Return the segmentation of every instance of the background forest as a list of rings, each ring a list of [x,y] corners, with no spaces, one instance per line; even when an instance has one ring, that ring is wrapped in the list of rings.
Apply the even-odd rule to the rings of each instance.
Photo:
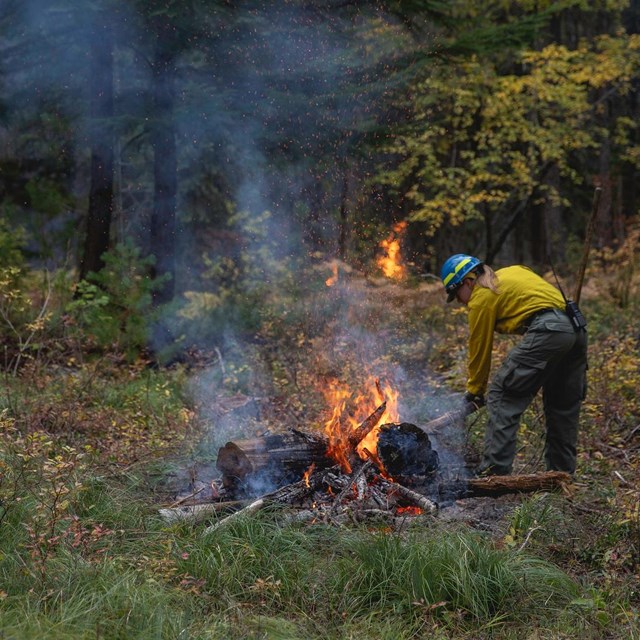
[[[310,0],[0,0],[0,638],[639,638],[640,478],[639,323],[640,3],[635,0],[564,1]],[[590,325],[590,373],[576,485],[571,496],[544,495],[500,503],[486,528],[486,514],[411,526],[404,530],[285,525],[271,510],[208,539],[196,525],[163,523],[156,507],[172,502],[182,482],[195,482],[228,438],[289,427],[320,428],[331,409],[324,391],[336,379],[355,392],[373,375],[399,388],[403,418],[421,423],[456,400],[465,383],[465,314],[445,303],[438,270],[450,253],[473,253],[496,267],[524,262],[573,294],[588,238],[592,241],[581,305]],[[517,471],[540,471],[542,409],[537,403],[524,416]],[[467,423],[464,448],[479,450],[484,416]],[[506,338],[496,343],[496,362],[511,345]],[[595,187],[602,193],[592,219]]]
[[[159,283],[153,299],[161,304],[195,291],[212,290],[222,281],[210,272],[238,266],[243,251],[256,255],[268,243],[277,260],[334,256],[367,270],[379,243],[399,221],[407,224],[403,250],[416,275],[437,274],[440,264],[452,251],[465,251],[502,264],[517,261],[548,267],[549,258],[562,267],[580,252],[595,185],[604,189],[595,236],[600,249],[620,247],[633,231],[638,208],[638,8],[630,2],[446,2],[245,2],[6,2],[2,9],[2,214],[11,231],[22,228],[27,234],[26,256],[48,267],[79,267],[78,281],[103,268],[105,252],[124,244],[154,258],[151,275],[169,275]]]

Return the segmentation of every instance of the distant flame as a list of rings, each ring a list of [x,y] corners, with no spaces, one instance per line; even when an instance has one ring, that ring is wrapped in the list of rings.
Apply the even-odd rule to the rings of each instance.
[[[382,240],[379,246],[385,252],[377,258],[377,264],[383,272],[385,277],[397,280],[401,280],[406,277],[406,268],[401,262],[401,241],[403,236],[406,231],[407,223],[403,221],[394,225],[392,232],[386,239]]]
[[[338,267],[337,263],[333,263],[331,266],[332,270],[332,276],[329,277],[325,282],[325,283],[327,287],[331,287],[335,285],[338,281]]]
[[[325,397],[332,408],[332,416],[325,424],[325,429],[329,442],[329,455],[337,461],[345,473],[350,473],[351,467],[348,457],[353,453],[353,449],[349,442],[349,432],[358,428],[366,418],[370,416],[376,409],[386,402],[385,410],[377,424],[363,440],[358,444],[356,451],[359,457],[365,461],[368,457],[365,448],[375,456],[377,452],[377,443],[380,426],[386,423],[399,421],[398,406],[398,399],[399,393],[388,384],[382,386],[379,381],[371,376],[364,385],[365,390],[358,395],[354,395],[348,385],[333,381],[324,389]]]

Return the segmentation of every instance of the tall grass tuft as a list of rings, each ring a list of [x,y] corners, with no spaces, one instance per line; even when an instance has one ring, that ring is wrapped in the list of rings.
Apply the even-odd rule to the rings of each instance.
[[[220,609],[243,605],[274,612],[324,620],[359,625],[384,614],[394,619],[390,633],[400,637],[424,624],[425,616],[442,623],[452,617],[470,627],[491,626],[508,621],[517,622],[535,617],[543,602],[545,615],[550,616],[555,608],[559,611],[577,595],[578,587],[568,576],[552,565],[513,549],[496,547],[489,539],[470,531],[443,532],[421,528],[406,536],[362,530],[334,530],[318,525],[307,528],[281,527],[267,515],[240,521],[201,540],[189,543],[181,569],[204,580],[206,591],[216,596]],[[398,620],[403,620],[402,634],[398,628]]]
[[[499,549],[479,534],[467,531],[436,535],[421,531],[406,540],[387,535],[378,535],[359,543],[343,555],[340,572],[336,576],[336,592],[342,594],[344,607],[365,609],[375,606],[407,611],[430,609],[435,615],[439,612],[458,612],[476,623],[488,624],[499,620],[516,619],[533,614],[541,599],[547,603],[547,610],[555,604],[560,608],[576,595],[577,587],[568,577],[551,564],[508,549]]]

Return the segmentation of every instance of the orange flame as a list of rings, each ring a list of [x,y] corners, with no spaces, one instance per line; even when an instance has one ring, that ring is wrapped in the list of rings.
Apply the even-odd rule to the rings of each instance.
[[[369,386],[369,400],[363,398],[359,405],[362,409],[361,418],[357,422],[356,428],[369,415],[379,406],[384,402],[386,402],[385,410],[377,424],[359,444],[357,448],[358,455],[363,459],[368,459],[363,449],[369,450],[373,455],[377,455],[377,441],[381,425],[392,422],[399,422],[398,402],[399,392],[395,390],[387,383],[383,388],[378,381],[370,378],[368,382]]]
[[[333,263],[331,266],[332,270],[332,276],[329,277],[325,282],[325,283],[327,287],[331,287],[335,285],[338,281],[338,267],[337,263]]]
[[[333,405],[332,416],[325,424],[325,432],[328,437],[328,454],[338,462],[345,473],[350,473],[351,466],[348,460],[348,450],[345,445],[341,425],[341,417],[345,409],[347,400],[350,394],[348,389],[339,386],[338,382],[334,380],[330,382],[329,386],[324,391],[325,396],[331,405]]]
[[[403,507],[397,507],[396,512],[399,515],[418,515],[422,514],[422,508],[415,506],[407,506]]]
[[[405,220],[394,225],[391,233],[386,239],[382,240],[379,246],[385,252],[377,258],[377,264],[387,278],[398,280],[403,280],[406,276],[406,268],[401,262],[401,241],[406,230],[407,224]]]
[[[315,468],[315,462],[310,465],[310,466],[304,473],[303,475],[303,479],[305,483],[306,487],[310,487],[310,484],[309,479]]]
[[[365,384],[365,391],[358,395],[354,395],[346,384],[341,384],[337,381],[332,381],[324,391],[325,397],[332,408],[332,416],[325,424],[325,432],[328,437],[329,443],[328,454],[339,463],[345,473],[349,473],[352,468],[348,458],[354,453],[349,441],[349,432],[356,429],[379,407],[386,402],[385,410],[377,424],[363,439],[357,446],[356,453],[363,460],[369,459],[364,448],[376,456],[378,434],[382,424],[399,421],[398,406],[398,399],[399,393],[388,384],[382,386],[376,378],[370,377]]]

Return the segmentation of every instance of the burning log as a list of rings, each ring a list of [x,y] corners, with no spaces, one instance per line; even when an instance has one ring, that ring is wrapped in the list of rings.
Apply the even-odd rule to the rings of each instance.
[[[336,463],[330,455],[331,445],[327,437],[310,434],[294,429],[282,434],[272,434],[257,438],[227,443],[219,449],[216,467],[222,474],[223,486],[229,490],[238,492],[249,491],[261,485],[267,476],[275,485],[288,484],[300,478],[313,463],[319,471]],[[382,402],[356,429],[349,430],[345,438],[349,445],[348,450],[354,458],[357,445],[378,425],[386,410],[386,402]]]
[[[357,429],[353,429],[348,435],[348,441],[354,448],[374,429],[386,411],[386,402],[383,402],[380,406],[361,423]]]
[[[283,434],[272,434],[257,438],[227,443],[219,449],[216,466],[222,475],[223,486],[230,492],[259,494],[267,478],[271,485],[286,485],[301,478],[313,462],[319,470],[335,464],[327,455],[328,442],[324,437],[307,434],[297,430],[291,430]]]

